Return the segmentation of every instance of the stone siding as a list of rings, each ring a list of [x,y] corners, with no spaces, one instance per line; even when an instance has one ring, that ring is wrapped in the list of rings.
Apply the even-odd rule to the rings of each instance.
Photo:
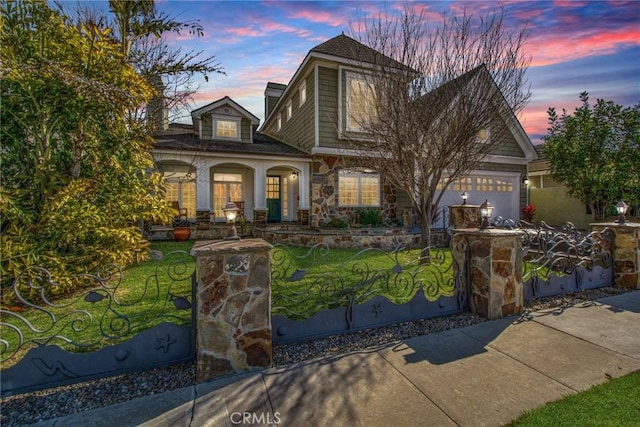
[[[339,170],[350,167],[349,158],[333,156],[314,156],[311,185],[311,202],[310,225],[314,227],[320,227],[325,225],[334,218],[338,218],[348,223],[352,222],[357,211],[363,209],[375,209],[377,208],[342,207],[338,206],[338,174]],[[383,221],[395,220],[397,216],[396,201],[397,203],[396,189],[381,176],[381,206]]]
[[[208,381],[224,374],[247,371],[271,366],[272,358],[270,295],[271,289],[269,244],[259,239],[248,239],[237,241],[202,242],[195,245],[191,252],[196,258],[198,275],[197,302],[197,355],[196,378],[198,382]]]

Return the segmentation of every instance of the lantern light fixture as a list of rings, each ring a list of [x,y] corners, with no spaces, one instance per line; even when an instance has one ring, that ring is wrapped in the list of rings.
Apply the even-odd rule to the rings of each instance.
[[[616,209],[619,216],[617,222],[620,224],[625,224],[626,222],[626,218],[625,216],[628,210],[628,205],[623,201],[621,201],[616,204]]]
[[[224,208],[223,209],[226,219],[227,227],[228,225],[226,236],[222,239],[227,240],[240,240],[235,225],[236,220],[239,210],[236,204],[229,199]]]
[[[464,191],[461,196],[463,201],[463,205],[466,205],[468,197],[468,195],[466,191]]]
[[[479,212],[482,219],[482,223],[481,224],[480,229],[487,229],[490,225],[489,220],[494,212],[494,207],[486,198],[485,201],[480,205]]]

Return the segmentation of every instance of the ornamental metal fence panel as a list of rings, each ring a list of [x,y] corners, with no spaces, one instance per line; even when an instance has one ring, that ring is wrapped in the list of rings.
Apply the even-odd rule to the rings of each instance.
[[[468,309],[468,269],[465,265],[467,246],[464,239],[454,248],[429,248],[421,250],[400,245],[390,251],[374,248],[367,248],[357,252],[330,248],[325,244],[318,244],[310,248],[297,248],[276,244],[271,252],[272,266],[272,337],[274,345],[345,333],[407,321],[429,318],[457,313]]]
[[[13,306],[0,309],[0,340],[1,388],[3,396],[80,382],[92,379],[191,361],[195,360],[195,262],[189,254],[183,251],[175,251],[162,256],[151,275],[147,277],[129,277],[117,266],[97,274],[84,274],[70,278],[85,290],[70,297],[55,296],[59,284],[45,268],[35,268],[14,279],[11,289],[15,297]]]
[[[521,230],[524,234],[523,241],[523,269],[524,301],[528,300],[583,290],[611,286],[614,282],[613,257],[615,234],[612,230],[606,228],[601,231],[589,232],[578,230],[570,221],[561,227],[551,227],[545,223],[533,224],[522,221],[506,220],[500,217],[495,220],[495,226]]]

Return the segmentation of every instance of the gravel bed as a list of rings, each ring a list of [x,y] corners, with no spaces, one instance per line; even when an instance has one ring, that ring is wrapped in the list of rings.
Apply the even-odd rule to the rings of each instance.
[[[195,377],[195,362],[122,375],[87,382],[8,397],[0,400],[0,426],[20,426],[127,401],[133,399],[177,389],[193,385]],[[276,346],[274,350],[274,365],[281,366],[327,356],[335,355],[387,345],[408,338],[476,324],[487,320],[469,312],[432,319],[409,322],[301,343]],[[538,299],[525,303],[525,314],[535,311],[553,308],[561,308],[627,292],[623,289],[609,287]]]

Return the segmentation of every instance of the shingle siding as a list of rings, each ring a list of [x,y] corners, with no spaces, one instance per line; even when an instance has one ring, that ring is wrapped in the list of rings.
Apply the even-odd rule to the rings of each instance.
[[[341,147],[337,132],[338,120],[338,70],[325,67],[318,67],[319,92],[318,106],[319,128],[319,145],[322,147]]]

